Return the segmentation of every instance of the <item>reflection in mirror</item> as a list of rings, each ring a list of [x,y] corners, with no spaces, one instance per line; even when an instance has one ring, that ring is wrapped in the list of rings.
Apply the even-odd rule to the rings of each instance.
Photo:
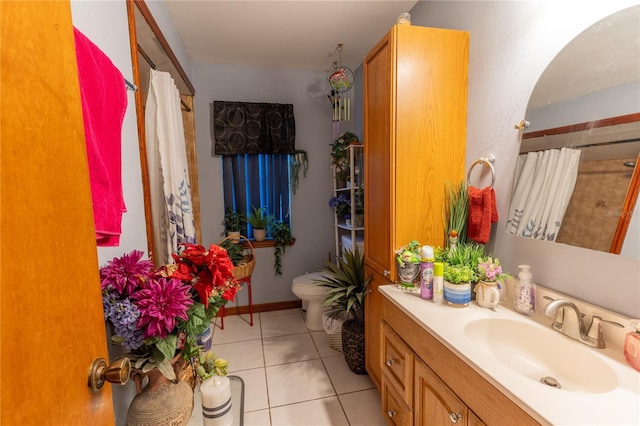
[[[134,79],[139,89],[136,95],[136,104],[145,211],[148,250],[153,260],[154,246],[154,219],[151,212],[151,187],[148,168],[145,135],[145,118],[144,107],[148,93],[150,70],[153,69],[170,73],[177,87],[180,95],[182,106],[182,117],[188,166],[196,236],[196,242],[202,242],[201,233],[198,180],[194,116],[193,109],[193,97],[195,91],[189,79],[176,57],[146,4],[143,0],[127,1]]]
[[[554,59],[540,77],[530,98],[525,119],[531,124],[523,133],[507,224],[507,232],[515,235],[557,242],[585,248],[640,258],[640,209],[636,209],[640,179],[640,167],[636,167],[640,152],[640,6],[634,6],[611,15],[594,24],[571,41]]]

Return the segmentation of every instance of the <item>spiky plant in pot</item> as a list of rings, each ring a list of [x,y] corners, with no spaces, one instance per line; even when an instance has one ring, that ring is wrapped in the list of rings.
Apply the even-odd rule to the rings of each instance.
[[[342,326],[342,346],[346,361],[352,371],[357,374],[366,374],[364,352],[364,298],[369,291],[368,287],[371,277],[365,278],[364,259],[356,246],[353,251],[347,250],[343,253],[343,257],[339,259],[337,264],[327,262],[326,269],[321,272],[323,279],[315,282],[328,288],[323,304],[327,308],[330,316],[335,317],[343,315],[345,320]]]

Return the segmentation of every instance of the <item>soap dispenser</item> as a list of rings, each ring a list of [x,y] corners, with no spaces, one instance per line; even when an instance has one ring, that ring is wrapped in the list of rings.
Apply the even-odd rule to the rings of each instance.
[[[517,312],[528,315],[535,315],[535,285],[532,279],[532,275],[529,265],[519,265],[520,271],[518,275],[518,279],[515,284],[514,299],[514,308]]]

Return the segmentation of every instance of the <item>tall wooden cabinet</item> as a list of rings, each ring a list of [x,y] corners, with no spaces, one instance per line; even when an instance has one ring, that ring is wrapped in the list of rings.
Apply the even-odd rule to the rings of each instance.
[[[422,244],[440,246],[444,244],[444,227],[442,213],[445,182],[459,182],[464,177],[467,94],[468,32],[404,25],[395,25],[364,59],[365,206],[365,259],[367,276],[372,275],[371,291],[365,301],[366,329],[366,358],[367,372],[380,388],[380,343],[381,295],[377,292],[377,287],[397,280],[394,250],[416,239]]]

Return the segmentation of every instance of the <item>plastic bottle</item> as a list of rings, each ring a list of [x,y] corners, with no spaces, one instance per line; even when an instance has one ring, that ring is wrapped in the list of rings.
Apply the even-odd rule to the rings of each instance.
[[[640,319],[630,320],[630,324],[634,331],[628,333],[625,337],[624,350],[624,354],[625,358],[630,365],[637,370],[640,371]]]
[[[515,285],[514,300],[514,308],[517,312],[528,315],[535,315],[535,284],[532,280],[532,275],[529,265],[519,265],[520,271],[518,275],[518,280]]]
[[[433,297],[434,266],[434,253],[431,246],[423,246],[422,248],[420,270],[420,294],[422,299],[432,299]]]
[[[443,273],[444,267],[444,263],[440,262],[434,262],[433,296],[433,303],[443,303],[444,298],[443,297],[444,286]]]

